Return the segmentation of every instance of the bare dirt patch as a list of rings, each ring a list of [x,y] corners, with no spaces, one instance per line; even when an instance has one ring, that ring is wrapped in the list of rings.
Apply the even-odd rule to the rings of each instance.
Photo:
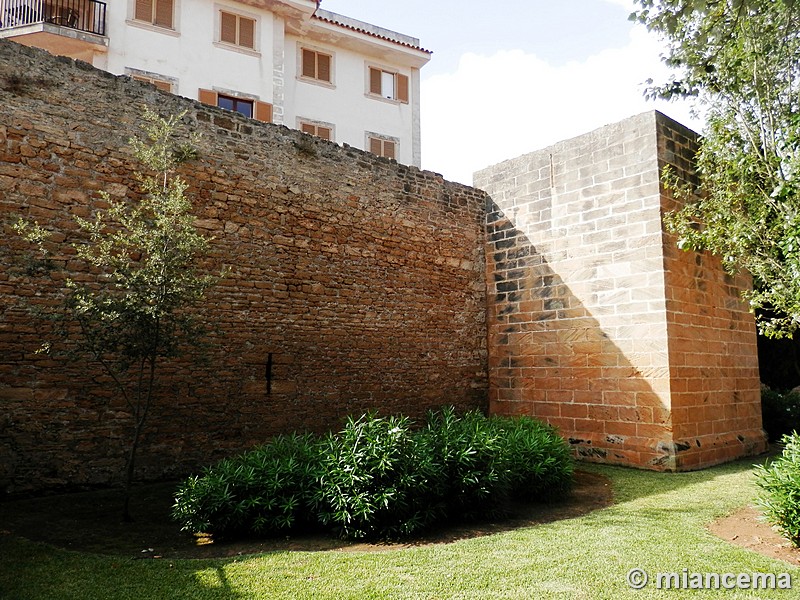
[[[760,511],[754,507],[748,506],[726,517],[720,519],[709,525],[709,530],[719,537],[736,545],[776,559],[783,560],[795,566],[800,566],[800,549],[796,548],[776,531],[764,520]]]
[[[576,471],[574,489],[567,498],[557,503],[516,503],[508,507],[508,517],[498,520],[444,527],[419,538],[404,542],[371,544],[346,542],[336,538],[314,535],[239,541],[234,542],[216,541],[182,532],[170,516],[175,483],[142,485],[136,488],[132,497],[131,512],[135,519],[132,524],[121,521],[121,493],[117,490],[95,491],[0,502],[0,534],[14,535],[70,550],[145,559],[156,558],[217,558],[267,552],[296,551],[380,551],[449,542],[575,517],[611,505],[613,498],[609,479],[599,474]]]

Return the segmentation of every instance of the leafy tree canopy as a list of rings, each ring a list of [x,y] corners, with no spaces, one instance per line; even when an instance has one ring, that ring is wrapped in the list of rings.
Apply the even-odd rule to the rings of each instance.
[[[141,168],[131,174],[140,189],[131,197],[117,199],[104,192],[99,193],[105,205],[97,207],[90,219],[75,217],[79,234],[71,249],[82,273],[96,276],[67,279],[62,303],[54,307],[52,317],[63,324],[62,335],[71,339],[78,355],[87,356],[100,364],[112,379],[115,389],[127,404],[133,421],[132,433],[125,469],[126,490],[124,516],[129,519],[128,504],[136,454],[141,432],[154,399],[158,367],[162,359],[178,356],[186,345],[200,345],[205,330],[200,316],[201,300],[216,278],[199,272],[197,261],[209,250],[209,240],[197,231],[190,199],[186,195],[188,184],[175,173],[179,164],[195,157],[194,140],[182,141],[179,134],[182,115],[162,118],[146,108],[143,116],[142,135],[131,140],[132,151]],[[39,224],[22,220],[15,226],[18,233],[37,246],[44,257],[52,245],[50,232]]]
[[[682,248],[710,251],[721,256],[727,271],[747,270],[754,279],[754,290],[745,295],[758,314],[761,333],[775,337],[790,336],[800,325],[800,147],[800,3],[796,0],[637,0],[641,8],[630,16],[666,38],[669,47],[664,60],[676,73],[670,81],[652,86],[648,93],[655,98],[696,97],[707,107],[707,126],[697,159],[701,185],[696,191],[672,179],[669,184],[685,202],[685,207],[667,217],[667,224],[679,237]]]

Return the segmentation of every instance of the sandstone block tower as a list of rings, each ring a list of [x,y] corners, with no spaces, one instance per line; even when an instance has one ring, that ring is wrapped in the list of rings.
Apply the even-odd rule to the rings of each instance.
[[[767,445],[761,428],[759,380],[754,319],[739,296],[748,279],[727,277],[713,255],[680,251],[662,224],[662,215],[676,206],[676,201],[660,183],[660,173],[667,164],[690,181],[698,135],[659,113],[649,112],[475,173],[475,185],[491,195],[487,218],[488,329],[490,410],[499,414],[528,414],[557,425],[583,458],[664,470],[694,469],[763,451]]]

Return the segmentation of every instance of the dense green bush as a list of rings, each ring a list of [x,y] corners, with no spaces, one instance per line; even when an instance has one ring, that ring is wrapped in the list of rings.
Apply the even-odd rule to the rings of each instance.
[[[800,393],[792,391],[784,393],[764,387],[761,393],[763,427],[767,433],[770,441],[774,442],[779,440],[785,435],[790,434],[794,431],[800,432]]]
[[[349,418],[344,428],[339,434],[329,434],[322,445],[322,473],[314,498],[317,517],[322,524],[332,526],[342,537],[353,538],[378,537],[392,537],[407,534],[419,527],[418,506],[414,499],[419,487],[426,484],[425,478],[415,464],[415,443],[410,431],[410,420],[405,417],[379,417],[374,413],[369,413],[357,419]]]
[[[501,437],[501,471],[505,473],[507,493],[513,497],[528,499],[553,498],[568,492],[572,481],[573,467],[570,449],[554,428],[529,418],[493,417],[491,419],[503,433]]]
[[[277,533],[295,529],[303,525],[314,525],[351,539],[404,537],[446,519],[467,519],[489,515],[507,498],[542,499],[568,490],[572,479],[572,462],[569,447],[553,428],[525,417],[487,417],[476,411],[458,417],[452,407],[428,414],[425,424],[417,430],[407,417],[380,417],[372,412],[357,418],[349,417],[342,431],[317,438],[313,436],[283,436],[267,445],[206,469],[201,476],[189,478],[179,489],[173,514],[186,530],[228,535]]]
[[[766,465],[756,467],[756,483],[762,490],[757,502],[764,508],[766,517],[771,523],[779,528],[782,532],[796,547],[800,547],[800,435],[796,434],[784,436],[782,441],[785,445],[782,455]]]
[[[433,476],[429,490],[431,503],[442,513],[458,518],[468,519],[484,514],[494,500],[501,496],[502,476],[498,468],[501,443],[497,429],[491,425],[491,421],[475,410],[458,417],[451,407],[438,412],[429,412],[425,426],[418,435],[420,452]]]
[[[314,435],[292,435],[275,437],[270,443],[233,458],[226,459],[203,471],[201,475],[188,478],[177,490],[173,513],[174,518],[181,523],[184,530],[209,533],[219,536],[229,536],[276,533],[304,528],[308,523],[308,507],[320,476],[320,442]]]

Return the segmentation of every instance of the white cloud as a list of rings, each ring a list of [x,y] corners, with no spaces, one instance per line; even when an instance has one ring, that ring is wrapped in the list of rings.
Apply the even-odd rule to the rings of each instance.
[[[657,40],[641,28],[633,28],[629,45],[623,48],[606,50],[581,62],[573,62],[557,67],[521,50],[503,51],[488,57],[470,53],[462,56],[457,72],[430,77],[422,83],[422,115],[423,167],[442,173],[448,179],[470,184],[473,172],[501,161],[521,155],[648,110],[658,109],[693,128],[700,126],[689,118],[689,107],[684,105],[647,102],[642,95],[646,78],[652,77],[657,81],[667,75],[659,59],[660,47]]]

